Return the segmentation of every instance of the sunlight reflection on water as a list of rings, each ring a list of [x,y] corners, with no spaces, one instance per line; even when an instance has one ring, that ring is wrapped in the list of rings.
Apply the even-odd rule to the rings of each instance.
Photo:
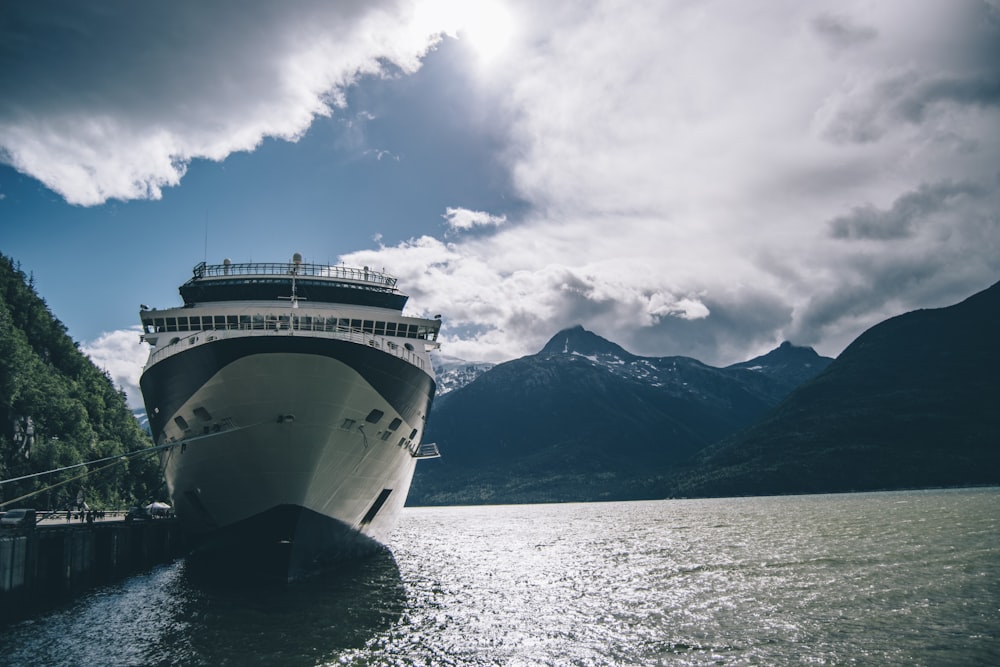
[[[389,552],[344,571],[283,588],[217,586],[193,579],[182,561],[88,595],[66,608],[0,633],[0,664],[80,664],[583,665],[1000,664],[1000,489],[623,503],[406,509]]]

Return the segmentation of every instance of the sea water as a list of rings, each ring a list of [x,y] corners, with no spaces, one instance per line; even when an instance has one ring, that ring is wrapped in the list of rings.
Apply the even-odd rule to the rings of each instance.
[[[340,570],[287,586],[208,581],[193,576],[183,560],[95,591],[44,615],[0,629],[0,665],[996,665],[1000,664],[1000,488],[808,496],[550,505],[413,508],[405,510],[388,552]]]

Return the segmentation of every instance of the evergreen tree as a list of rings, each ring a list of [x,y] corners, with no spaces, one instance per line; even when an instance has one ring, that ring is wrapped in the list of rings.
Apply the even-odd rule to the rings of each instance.
[[[103,458],[124,456],[150,447],[152,443],[128,409],[124,393],[115,388],[111,378],[88,359],[68,335],[65,326],[52,315],[43,299],[34,292],[33,283],[12,260],[0,253],[0,478],[5,480]],[[162,482],[156,454],[134,456],[93,474],[100,464],[0,486],[0,503],[93,472],[17,504],[47,509],[66,509],[81,498],[94,508],[119,508],[134,502],[146,502],[158,497]]]

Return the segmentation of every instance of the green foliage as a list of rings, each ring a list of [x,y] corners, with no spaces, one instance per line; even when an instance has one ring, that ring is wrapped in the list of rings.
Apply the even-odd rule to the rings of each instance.
[[[10,259],[0,254],[0,479],[8,479],[103,458],[121,456],[151,447],[151,441],[128,409],[123,393],[115,388],[109,376],[93,365],[67,334],[65,326],[54,317],[22,271]],[[133,502],[157,498],[162,483],[156,455],[135,456],[95,473],[100,464],[0,486],[0,502],[5,502],[39,489],[67,482],[17,504],[48,509],[64,509],[81,497],[94,508],[121,508]],[[76,480],[67,481],[89,472],[93,473]]]

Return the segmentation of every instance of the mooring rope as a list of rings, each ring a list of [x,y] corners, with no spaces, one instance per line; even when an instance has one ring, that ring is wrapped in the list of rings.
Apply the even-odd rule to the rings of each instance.
[[[37,495],[70,482],[78,480],[111,467],[125,462],[131,458],[152,453],[220,435],[257,426],[266,422],[259,422],[251,425],[201,435],[186,439],[174,441],[122,454],[71,465],[0,481],[0,486],[7,484],[83,467],[111,461],[106,465],[85,472],[69,479],[38,489],[27,494],[10,500],[0,502],[0,508]]]

